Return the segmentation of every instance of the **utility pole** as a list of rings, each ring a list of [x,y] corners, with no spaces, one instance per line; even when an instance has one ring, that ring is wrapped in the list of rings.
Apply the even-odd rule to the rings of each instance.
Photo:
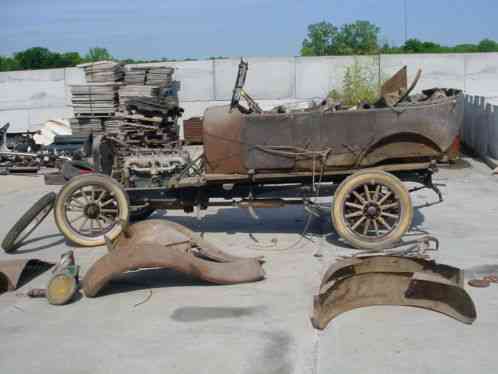
[[[407,17],[407,0],[404,0],[404,35],[405,45],[408,38],[408,34]]]

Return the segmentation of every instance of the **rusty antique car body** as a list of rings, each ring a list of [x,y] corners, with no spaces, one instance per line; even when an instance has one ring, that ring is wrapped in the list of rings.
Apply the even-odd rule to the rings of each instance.
[[[457,139],[462,120],[463,96],[460,91],[451,89],[431,89],[416,95],[410,95],[420,75],[420,70],[412,86],[407,87],[406,66],[383,85],[382,94],[376,103],[362,103],[349,108],[329,99],[305,105],[283,105],[265,112],[243,89],[249,65],[241,60],[230,106],[209,107],[203,116],[202,134],[203,146],[200,155],[192,156],[188,147],[166,144],[162,148],[144,149],[105,137],[93,147],[97,171],[108,176],[92,174],[71,179],[60,191],[54,207],[56,223],[67,238],[83,246],[101,245],[108,239],[116,239],[129,216],[145,218],[156,209],[184,209],[187,213],[213,205],[237,206],[252,209],[260,207],[276,207],[291,203],[311,205],[311,197],[334,196],[331,215],[337,233],[354,247],[370,249],[383,248],[397,242],[410,227],[413,215],[413,210],[408,190],[402,181],[415,182],[439,192],[432,182],[435,161],[445,157]],[[247,106],[240,104],[243,98]]]

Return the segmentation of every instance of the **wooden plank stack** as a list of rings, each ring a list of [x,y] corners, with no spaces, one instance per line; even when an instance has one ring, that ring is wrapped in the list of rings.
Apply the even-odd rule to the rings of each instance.
[[[118,107],[118,97],[119,83],[110,82],[112,83],[94,83],[83,85],[71,85],[72,103],[75,117],[108,117],[114,114]]]
[[[70,118],[70,124],[72,132],[72,135],[85,136],[92,134],[101,134],[104,132],[103,119],[99,118]]]
[[[119,97],[120,109],[125,110],[128,101],[134,98],[138,97],[157,98],[159,94],[159,87],[155,86],[137,85],[125,85],[119,88]]]
[[[71,85],[72,103],[75,118],[70,120],[72,130],[74,135],[84,135],[104,133],[115,134],[124,133],[129,134],[147,132],[150,139],[150,133],[158,130],[158,126],[167,117],[180,115],[173,110],[178,108],[178,98],[179,82],[173,80],[174,67],[141,67],[133,66],[125,71],[123,65],[112,61],[101,61],[93,63],[77,65],[85,71],[87,84]],[[129,116],[132,112],[142,118],[133,118]],[[166,140],[162,135],[159,140]],[[134,102],[133,106],[126,105]],[[154,117],[154,124],[150,122]],[[166,131],[167,137],[171,135]],[[155,123],[156,118],[159,122]]]
[[[78,67],[83,68],[85,72],[86,80],[89,83],[116,82],[122,80],[124,76],[124,69],[122,64],[111,61],[100,61],[96,62],[88,63],[78,65]]]
[[[130,67],[125,74],[125,84],[138,85],[163,86],[167,86],[171,84],[174,71],[174,68],[168,67]]]

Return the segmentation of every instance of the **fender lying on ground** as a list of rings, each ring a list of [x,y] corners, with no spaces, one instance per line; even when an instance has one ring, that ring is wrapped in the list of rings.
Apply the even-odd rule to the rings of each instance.
[[[190,230],[185,227],[175,223],[163,220],[148,220],[131,225],[119,238],[113,250],[98,260],[86,273],[82,283],[85,296],[94,297],[114,276],[127,271],[142,268],[170,268],[183,273],[191,275],[203,280],[219,284],[229,284],[258,281],[264,278],[264,272],[259,258],[241,258],[226,254],[211,244],[198,237]]]
[[[323,277],[319,293],[314,299],[314,309],[312,319],[313,326],[318,329],[324,329],[332,319],[344,312],[361,307],[377,305],[389,305],[412,306],[431,310],[442,313],[470,325],[476,318],[476,310],[472,300],[463,287],[463,273],[460,269],[419,258],[412,258],[392,256],[373,256],[362,258],[356,258],[340,261],[332,265]]]
[[[10,260],[0,261],[0,294],[8,291],[12,291],[16,289],[47,270],[53,266],[54,264],[35,259],[19,259],[17,260]]]

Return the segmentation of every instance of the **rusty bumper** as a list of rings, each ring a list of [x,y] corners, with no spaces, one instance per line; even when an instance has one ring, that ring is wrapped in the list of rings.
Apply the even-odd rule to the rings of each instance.
[[[261,264],[261,258],[243,258],[230,255],[220,250],[208,242],[200,238],[190,230],[183,226],[175,223],[163,220],[147,220],[133,225],[128,228],[127,232],[120,237],[112,251],[98,260],[85,275],[82,283],[85,296],[94,297],[115,276],[126,271],[144,268],[169,268],[195,277],[202,280],[218,284],[231,284],[257,281],[263,279],[265,274]]]
[[[377,305],[391,305],[410,306],[432,310],[444,314],[464,323],[471,324],[476,318],[476,310],[472,300],[463,287],[463,273],[460,269],[419,258],[412,258],[392,256],[372,256],[374,257],[358,258],[341,261],[331,266],[323,277],[319,293],[314,299],[314,309],[312,319],[313,326],[318,329],[324,329],[332,319],[344,312],[361,307]]]

